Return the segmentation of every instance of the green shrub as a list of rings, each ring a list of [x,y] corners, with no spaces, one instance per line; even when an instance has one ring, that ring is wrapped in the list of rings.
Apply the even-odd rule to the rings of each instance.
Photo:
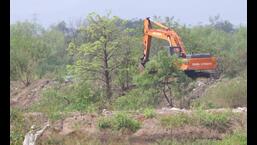
[[[173,128],[179,127],[183,126],[187,124],[192,124],[193,122],[193,118],[192,118],[186,114],[182,113],[180,113],[173,115],[169,116],[165,116],[161,117],[161,124],[166,127]]]
[[[140,123],[137,121],[128,117],[126,114],[122,114],[120,113],[116,115],[115,115],[114,119],[115,123],[115,127],[118,131],[119,130],[124,128],[129,129],[134,132],[140,128]]]
[[[79,111],[82,112],[95,112],[97,109],[96,105],[99,101],[94,97],[95,96],[91,94],[90,89],[88,89],[86,85],[81,84],[79,85],[75,84],[72,86],[64,86],[66,87],[61,89],[55,88],[50,88],[46,90],[42,93],[42,97],[38,102],[34,104],[30,107],[30,111],[39,112],[45,113],[51,119],[56,120],[62,118],[61,114],[67,112]]]
[[[199,109],[191,115],[183,113],[179,113],[174,115],[168,116],[162,116],[160,120],[162,125],[166,127],[173,128],[184,126],[184,125],[203,126],[214,129],[218,129],[220,131],[225,131],[231,118],[232,114],[233,113],[229,111],[212,113],[211,112],[207,112],[201,109]]]
[[[120,114],[116,114],[116,115],[109,118],[107,117],[100,118],[98,121],[98,126],[100,129],[104,129],[109,128],[113,130],[117,130],[128,129],[132,131],[133,132],[137,131],[140,127],[140,123],[137,121],[133,119],[132,119],[125,114],[124,114],[118,113]]]
[[[247,136],[245,132],[234,132],[233,134],[227,135],[226,135],[224,139],[218,142],[217,145],[247,145]]]
[[[101,118],[98,120],[98,127],[101,129],[111,128],[113,126],[111,118],[105,117]]]
[[[195,104],[195,106],[198,102],[198,105],[201,104],[205,106],[205,108],[214,108],[225,107],[223,108],[239,107],[246,106],[247,104],[247,80],[245,77],[239,76],[240,77],[235,77],[237,78],[226,80],[228,79],[223,79],[222,81],[215,84],[206,90],[206,93],[192,104]]]
[[[203,125],[203,126],[220,130],[225,131],[227,127],[231,117],[232,113],[233,112],[228,111],[222,112],[209,112],[199,109],[193,115],[199,125]]]
[[[189,140],[167,140],[169,139],[159,140],[158,143],[159,144],[155,143],[151,145],[247,145],[247,138],[245,133],[242,133],[238,132],[240,133],[236,133],[230,134],[225,136],[224,139],[220,140],[203,139]]]
[[[146,118],[152,118],[156,116],[156,113],[154,109],[146,108],[143,113]]]
[[[134,110],[141,109],[147,107],[154,107],[154,106],[158,101],[155,100],[159,98],[154,95],[155,92],[153,91],[155,90],[149,89],[146,91],[145,91],[141,89],[133,89],[125,95],[117,98],[114,103],[114,107],[118,110]]]
[[[221,140],[202,139],[190,140],[178,140],[174,139],[170,140],[168,139],[158,140],[157,143],[151,144],[154,145],[246,145],[247,143],[247,138],[246,133],[242,132],[236,132],[234,133],[225,135],[225,137]]]
[[[31,106],[30,110],[36,112],[41,112],[46,114],[49,118],[49,119],[53,120],[57,120],[61,118],[61,113],[59,112],[63,112],[67,106],[65,99],[62,97],[61,92],[56,89],[52,88],[44,91],[43,94],[42,98],[36,103]]]
[[[25,127],[26,129],[25,118],[23,116],[22,110],[21,112],[20,110],[15,108],[11,108],[10,111],[10,126],[11,124],[10,133],[10,144],[13,145],[18,145],[22,144],[26,131]]]

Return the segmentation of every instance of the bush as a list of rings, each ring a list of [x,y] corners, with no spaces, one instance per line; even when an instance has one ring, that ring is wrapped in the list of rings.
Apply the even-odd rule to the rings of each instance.
[[[146,108],[144,111],[144,116],[147,118],[152,118],[156,116],[156,111],[155,113],[154,109]]]
[[[170,116],[165,116],[161,118],[161,124],[164,126],[171,128],[181,127],[187,124],[192,124],[193,122],[192,118],[186,114],[182,113],[180,113]]]
[[[61,114],[60,112],[64,111],[67,106],[66,101],[59,91],[56,89],[50,88],[52,89],[48,89],[43,92],[43,95],[39,102],[36,103],[31,106],[30,110],[36,112],[41,112],[47,114],[48,118],[53,120],[57,120],[61,118]]]
[[[158,145],[247,145],[247,138],[246,133],[241,132],[237,132],[235,133],[229,134],[225,136],[222,140],[215,140],[205,139],[187,140],[167,140],[169,139],[159,140],[158,142]],[[157,144],[153,144],[153,145],[157,145]]]
[[[25,120],[24,119],[23,114],[20,110],[15,108],[11,108],[10,111],[10,126],[11,124],[10,133],[10,144],[13,145],[18,145],[22,144],[24,137],[24,136],[26,132],[25,128],[26,128]]]
[[[161,124],[164,126],[171,128],[181,127],[187,125],[199,126],[203,126],[214,129],[217,129],[222,132],[226,131],[227,127],[233,113],[229,111],[222,112],[218,112],[214,113],[203,111],[205,110],[198,109],[191,115],[183,113],[179,113],[171,116],[165,116],[161,117]]]
[[[235,133],[225,136],[225,138],[219,142],[218,141],[218,145],[247,145],[247,137],[246,133],[242,132],[233,132]]]
[[[240,76],[233,79],[228,80],[224,79],[206,90],[206,92],[202,97],[195,101],[203,105],[207,108],[214,108],[223,107],[228,108],[233,107],[241,107],[246,106],[247,102],[247,82],[246,78]]]
[[[199,109],[194,113],[194,117],[195,117],[198,123],[199,124],[209,128],[219,129],[217,130],[225,131],[227,127],[230,120],[230,118],[232,114],[233,113],[228,111],[224,112],[214,113],[207,112],[203,110]]]
[[[113,124],[112,125],[112,121],[111,118],[105,117],[101,118],[98,120],[98,127],[101,129],[111,128]]]
[[[85,112],[94,112],[98,109],[97,108],[96,106],[99,101],[99,98],[95,97],[91,92],[89,88],[87,88],[87,85],[83,84],[74,84],[71,86],[65,86],[65,87],[61,89],[55,88],[50,88],[46,90],[42,93],[42,98],[36,103],[32,105],[30,109],[31,111],[42,112],[46,114],[51,119],[56,120],[62,118],[61,113],[66,112],[76,111]]]
[[[114,107],[118,110],[134,110],[141,109],[147,107],[154,107],[158,101],[156,101],[156,99],[160,99],[154,95],[155,91],[151,89],[145,91],[141,89],[133,89],[125,95],[117,98],[114,103]]]
[[[98,122],[98,126],[100,129],[104,129],[109,128],[115,130],[129,129],[130,130],[133,132],[137,131],[140,127],[140,123],[137,121],[128,117],[127,115],[119,113],[119,114],[116,115],[111,117],[112,118],[104,117],[99,119]]]
[[[129,129],[134,132],[140,128],[140,123],[137,121],[128,117],[127,115],[123,114],[118,114],[114,117],[115,123],[115,128],[119,130],[125,128]]]

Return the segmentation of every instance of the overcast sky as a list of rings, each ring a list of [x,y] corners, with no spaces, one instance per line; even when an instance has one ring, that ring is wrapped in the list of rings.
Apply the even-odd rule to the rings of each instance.
[[[67,22],[79,20],[81,18],[85,18],[89,12],[96,12],[101,15],[106,14],[107,10],[111,10],[112,14],[126,19],[151,17],[155,15],[164,17],[167,16],[172,17],[173,15],[177,21],[178,19],[180,23],[195,25],[200,22],[204,23],[208,23],[209,17],[219,14],[223,20],[228,20],[232,23],[236,25],[242,24],[246,24],[247,18],[247,0],[122,0],[54,0],[11,0],[10,15],[11,13],[11,24],[17,21],[32,20],[36,15],[37,22],[45,26],[59,22],[63,20]]]

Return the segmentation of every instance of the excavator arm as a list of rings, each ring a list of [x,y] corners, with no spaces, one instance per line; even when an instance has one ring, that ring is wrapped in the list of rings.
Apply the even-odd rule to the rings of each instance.
[[[147,18],[144,21],[144,35],[143,39],[144,47],[143,57],[141,59],[141,64],[144,68],[145,63],[149,60],[149,54],[151,45],[151,41],[152,37],[154,37],[168,41],[169,45],[174,52],[179,53],[182,58],[185,58],[186,56],[185,48],[183,43],[177,33],[173,30],[172,29],[165,26],[160,23],[151,21],[153,23],[158,26],[164,29],[152,29],[152,25],[150,20],[151,19]]]

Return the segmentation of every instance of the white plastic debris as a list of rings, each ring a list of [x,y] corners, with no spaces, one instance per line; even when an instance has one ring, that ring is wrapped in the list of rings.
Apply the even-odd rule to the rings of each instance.
[[[32,125],[30,130],[25,136],[23,143],[23,145],[35,145],[38,138],[38,137],[42,135],[46,129],[50,126],[48,121],[47,123],[41,130],[37,131],[36,132],[36,128],[35,125]]]
[[[111,111],[107,111],[107,109],[103,109],[102,112],[102,113],[104,116],[108,116],[112,115],[112,112]]]
[[[232,110],[232,112],[247,112],[247,108],[245,107],[239,107],[237,108]]]

